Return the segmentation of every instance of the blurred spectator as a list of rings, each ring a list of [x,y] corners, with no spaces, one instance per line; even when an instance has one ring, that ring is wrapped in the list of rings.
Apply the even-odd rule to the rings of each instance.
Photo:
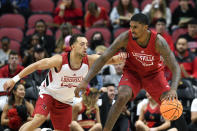
[[[183,37],[179,37],[176,43],[176,47],[175,56],[177,61],[180,65],[182,72],[182,77],[185,78],[197,78],[197,58],[193,53],[188,50],[188,44],[187,39]]]
[[[82,102],[78,103],[73,106],[72,113],[72,120],[73,120],[70,126],[72,131],[84,131],[82,130],[89,131],[102,131],[102,127],[100,119],[99,108],[97,104],[97,103],[99,96],[99,90],[98,90],[94,88],[86,88],[86,92],[83,94],[82,98]],[[82,118],[78,120],[79,119],[77,119],[80,114]]]
[[[153,99],[152,98],[147,92],[146,94],[148,99],[148,103],[146,103],[146,104],[142,106],[139,118],[135,125],[136,126],[136,130],[139,131],[155,131],[166,130],[171,127],[170,121],[164,120],[161,115],[160,112],[159,104]],[[171,128],[173,129],[169,129],[168,131],[179,131],[175,128]]]
[[[11,93],[11,94],[8,99],[8,104],[4,106],[3,112],[1,116],[1,124],[7,126],[12,130],[18,130],[22,124],[28,121],[32,120],[32,116],[34,109],[33,105],[24,99],[25,93],[25,86],[19,83],[17,84],[16,84]]]
[[[30,13],[29,6],[29,0],[1,0],[1,6],[0,10],[1,14],[6,13],[17,13],[21,14],[27,18],[28,17]]]
[[[33,62],[33,56],[34,46],[41,44],[41,41],[38,34],[36,33],[30,36],[32,37],[30,38],[29,43],[24,44],[26,45],[21,46],[20,51],[21,53],[23,66],[27,67],[25,66],[27,66]]]
[[[189,32],[183,35],[182,36],[186,38],[188,42],[188,45],[191,51],[195,53],[197,56],[197,19],[195,18],[193,18],[193,19],[189,21],[187,27],[188,31]]]
[[[171,50],[174,52],[174,44],[172,38],[168,33],[166,25],[166,20],[164,18],[160,18],[156,20],[155,28],[157,33],[158,33],[164,37],[164,38],[167,42]]]
[[[109,18],[105,8],[101,7],[97,7],[99,6],[94,2],[90,2],[88,5],[88,10],[85,15],[85,28],[86,30],[90,28],[91,27],[98,27],[109,26]]]
[[[62,4],[61,2],[55,10],[54,13],[54,22],[57,24],[61,25],[62,23],[66,23],[66,22],[70,23],[74,26],[76,26],[80,30],[83,25],[83,14],[82,10],[76,7],[74,1],[75,0],[62,0]]]
[[[113,8],[110,15],[110,19],[114,29],[116,29],[120,27],[129,27],[129,23],[130,19],[133,14],[139,13],[139,10],[136,8],[134,8],[131,2],[133,0],[119,0],[119,2],[117,6]]]
[[[3,37],[1,40],[1,46],[2,48],[0,50],[0,67],[1,67],[6,64],[8,60],[8,56],[11,51],[10,46],[9,48],[10,43],[10,39],[7,37]]]
[[[192,122],[189,126],[189,131],[196,131],[197,129],[197,98],[193,99],[191,106],[191,120]]]
[[[24,67],[20,65],[19,64],[19,57],[18,53],[17,53],[13,51],[11,51],[9,55],[8,62],[9,63],[1,68],[0,69],[0,78],[11,78],[18,74],[20,71],[24,69]]]
[[[171,13],[170,9],[166,6],[166,1],[164,0],[152,0],[152,4],[147,4],[143,10],[142,13],[146,14],[149,18],[150,22],[150,27],[154,27],[155,23],[157,19],[162,18],[166,19],[166,25],[168,28],[171,22]]]
[[[56,40],[56,44],[55,53],[62,53],[64,50],[66,45],[65,44],[65,40],[66,36],[72,35],[72,25],[69,23],[65,23],[61,25],[60,28],[61,32],[60,37]]]
[[[35,30],[34,34],[37,33],[39,37],[41,46],[43,46],[46,50],[49,56],[51,56],[54,51],[55,47],[55,41],[54,37],[46,34],[47,27],[46,23],[42,20],[38,20],[37,22],[36,20],[35,26]],[[24,45],[24,47],[28,45],[29,45],[32,36],[27,36],[23,41],[21,45],[23,47]]]
[[[196,11],[193,7],[189,2],[189,0],[179,0],[179,5],[172,14],[172,21],[171,26],[172,26],[171,28],[172,30],[183,25],[184,24],[193,17],[195,17],[193,18],[197,17],[197,15]]]
[[[125,63],[123,62],[119,64],[114,64],[114,65],[116,72],[117,73],[103,76],[103,82],[104,84],[108,83],[112,83],[115,84],[116,87],[118,87],[120,80],[122,76],[123,70]]]
[[[105,86],[107,90],[107,92],[104,92],[99,99],[99,104],[100,114],[102,126],[104,127],[107,117],[109,111],[113,103],[114,105],[115,101],[115,85],[113,84],[106,84]],[[100,89],[103,91],[106,89],[104,88]]]
[[[91,37],[89,47],[87,50],[87,54],[94,54],[97,52],[95,51],[96,47],[98,47],[100,45],[104,45],[105,43],[104,38],[101,32],[96,31],[96,33],[95,31]],[[97,53],[98,55],[98,52]],[[100,52],[99,53],[100,55]]]

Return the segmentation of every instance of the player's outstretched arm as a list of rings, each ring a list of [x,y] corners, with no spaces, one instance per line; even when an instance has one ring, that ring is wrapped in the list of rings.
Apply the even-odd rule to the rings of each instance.
[[[4,90],[12,91],[11,90],[14,86],[16,82],[20,80],[22,78],[28,75],[37,70],[42,70],[52,68],[54,67],[59,68],[60,65],[61,67],[62,60],[62,56],[58,55],[54,55],[56,56],[52,56],[51,58],[46,58],[36,62],[30,65],[25,68],[17,75],[11,79],[5,82],[4,86],[3,84]]]
[[[126,48],[128,41],[128,32],[129,31],[125,32],[118,36],[118,38],[116,38],[110,47],[96,60],[90,69],[88,73],[84,79],[83,79],[79,85],[75,90],[75,94],[78,98],[79,94],[79,91],[82,90],[86,90],[83,88],[86,88],[90,80],[96,75],[109,59],[113,56],[122,48]]]
[[[156,45],[156,50],[160,53],[163,58],[165,63],[169,68],[172,71],[173,75],[172,79],[171,90],[175,90],[173,91],[176,92],[180,78],[180,68],[177,62],[173,53],[170,49],[167,42],[166,43],[165,39],[160,35],[157,36]],[[171,94],[172,96],[168,96],[172,98],[173,97],[173,94]],[[175,97],[177,97],[176,95]]]

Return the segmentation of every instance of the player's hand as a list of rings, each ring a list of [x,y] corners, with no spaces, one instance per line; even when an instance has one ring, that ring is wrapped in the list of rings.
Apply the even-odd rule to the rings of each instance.
[[[166,93],[162,100],[171,100],[178,99],[177,95],[177,91],[175,89],[171,89],[170,91]]]
[[[9,91],[10,92],[14,86],[15,84],[14,80],[10,79],[11,80],[6,81],[3,86],[3,87],[5,91]]]
[[[89,83],[84,80],[83,79],[80,83],[75,89],[74,94],[75,92],[75,97],[80,97],[79,94],[81,90],[83,95],[83,93],[84,93],[88,85],[88,84]]]

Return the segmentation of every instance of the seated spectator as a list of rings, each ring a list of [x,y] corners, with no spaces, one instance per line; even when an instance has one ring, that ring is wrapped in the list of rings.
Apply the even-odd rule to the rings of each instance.
[[[171,13],[170,9],[166,6],[166,1],[164,0],[152,0],[152,4],[147,4],[143,10],[142,13],[146,14],[149,18],[150,22],[150,27],[154,27],[155,23],[157,19],[162,18],[166,19],[166,25],[168,28],[171,22]]]
[[[72,116],[72,120],[73,120],[70,126],[72,131],[102,131],[102,126],[101,126],[99,110],[97,103],[97,101],[99,97],[99,91],[97,89],[93,88],[87,88],[85,94],[83,94],[82,98],[82,102],[78,103],[73,106]],[[77,119],[80,114],[82,117],[82,119],[80,120]]]
[[[18,53],[17,53],[13,51],[11,51],[9,55],[8,62],[8,64],[0,68],[0,78],[11,78],[18,74],[20,71],[24,69],[24,67],[20,65],[19,64],[19,57]]]
[[[110,14],[110,19],[114,29],[116,29],[120,27],[129,27],[129,23],[130,19],[131,18],[133,14],[139,13],[139,10],[136,8],[134,8],[131,2],[131,0],[119,0],[119,2],[117,6],[113,8]]]
[[[182,78],[192,78],[196,79],[197,77],[197,67],[196,69],[197,63],[197,58],[193,53],[188,50],[188,44],[187,39],[183,37],[179,37],[176,43],[176,47],[175,56],[177,61],[180,65],[182,73]]]
[[[105,43],[104,38],[101,32],[94,32],[91,37],[89,47],[87,50],[87,53],[90,54],[95,54],[96,53],[95,50],[99,45],[104,45]]]
[[[100,114],[102,126],[104,127],[105,123],[106,122],[108,113],[111,107],[115,102],[115,85],[113,84],[106,84],[104,87],[106,88],[101,88],[101,91],[104,92],[99,99],[99,104]]]
[[[171,121],[164,120],[161,115],[160,112],[159,104],[153,99],[152,98],[147,92],[146,94],[148,99],[148,103],[146,103],[146,104],[142,106],[139,118],[135,125],[137,131],[152,131],[157,130],[157,131],[161,130],[165,130],[170,129],[167,131],[179,131],[175,128],[169,129],[171,125],[170,122]]]
[[[29,43],[27,43],[23,46],[21,46],[20,50],[22,57],[22,61],[24,67],[25,65],[25,67],[29,65],[33,62],[33,56],[34,46],[42,44],[41,43],[41,41],[38,34],[36,33],[30,36],[32,37],[30,38]]]
[[[168,33],[166,25],[166,20],[164,18],[160,18],[156,20],[155,28],[156,32],[163,36],[166,41],[168,44],[171,50],[174,52],[174,44],[172,38]]]
[[[32,120],[32,116],[34,109],[33,105],[24,99],[25,93],[25,88],[22,84],[18,83],[19,84],[16,84],[11,93],[11,94],[8,99],[8,104],[4,106],[3,112],[1,116],[1,124],[7,126],[12,130],[18,130],[21,126],[23,124],[28,121]]]
[[[67,22],[73,25],[74,26],[75,26],[79,29],[81,29],[83,25],[83,14],[82,10],[76,7],[74,1],[75,0],[62,0],[62,4],[61,2],[55,10],[54,13],[54,23],[58,24],[59,25],[60,25]]]
[[[1,40],[1,46],[2,48],[0,50],[0,67],[4,66],[7,62],[8,60],[9,52],[10,54],[11,50],[9,47],[10,43],[10,39],[7,37],[3,37]]]
[[[41,46],[43,46],[46,50],[49,56],[51,56],[54,51],[55,47],[55,41],[54,37],[46,34],[47,26],[45,22],[46,21],[41,20],[37,20],[39,21],[36,21],[35,26],[35,30],[34,35],[35,33],[38,34],[40,41]],[[26,47],[27,47],[27,44],[28,46],[31,40],[32,36],[27,36],[23,41],[21,44],[21,48]],[[23,52],[20,53],[23,54]]]
[[[182,25],[187,23],[185,22],[189,22],[187,21],[193,17],[194,19],[195,17],[196,19],[197,15],[195,8],[189,3],[189,0],[179,0],[179,5],[174,11],[172,14],[172,18],[171,27],[172,30],[178,27],[184,26]]]
[[[85,28],[86,30],[90,28],[91,27],[101,27],[105,26],[105,27],[109,26],[109,18],[105,8],[101,7],[97,7],[99,6],[94,2],[90,2],[88,5],[88,10],[85,15]]]
[[[103,76],[103,83],[105,84],[110,82],[114,84],[115,84],[116,87],[118,87],[120,80],[122,76],[123,70],[125,63],[126,62],[123,62],[119,64],[114,64],[114,65],[116,72],[117,73]]]
[[[1,5],[0,12],[3,13],[14,13],[18,14],[18,13],[23,15],[27,18],[30,14],[29,5],[29,0],[1,0]]]
[[[189,32],[183,35],[182,36],[186,38],[188,42],[188,45],[191,51],[195,53],[196,56],[197,54],[197,19],[195,18],[193,18],[193,19],[189,21],[187,27],[188,31]]]
[[[69,23],[65,23],[61,25],[60,28],[61,33],[59,38],[56,40],[56,44],[55,53],[62,53],[64,50],[66,46],[65,44],[65,40],[66,36],[72,35],[72,25]]]
[[[197,129],[197,98],[196,98],[194,99],[193,100],[191,106],[191,124],[189,126],[189,131],[196,131]]]

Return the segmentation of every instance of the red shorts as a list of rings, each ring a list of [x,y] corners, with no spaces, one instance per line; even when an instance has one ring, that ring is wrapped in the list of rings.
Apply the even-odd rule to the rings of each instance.
[[[58,101],[51,96],[46,94],[42,94],[43,97],[39,96],[38,100],[37,100],[35,109],[33,115],[38,114],[39,114],[43,115],[47,117],[50,112],[50,118],[52,122],[54,129],[58,130],[69,131],[69,124],[71,123],[72,119],[72,106],[67,104],[62,103]]]
[[[141,89],[145,89],[157,103],[161,104],[160,98],[163,93],[168,91],[170,90],[170,86],[169,86],[167,81],[164,75],[163,71],[161,71],[159,72],[154,74],[143,78],[138,75],[134,73],[128,72],[124,72],[124,73],[120,81],[119,86],[124,85],[126,85],[132,88],[133,98],[135,98]]]

